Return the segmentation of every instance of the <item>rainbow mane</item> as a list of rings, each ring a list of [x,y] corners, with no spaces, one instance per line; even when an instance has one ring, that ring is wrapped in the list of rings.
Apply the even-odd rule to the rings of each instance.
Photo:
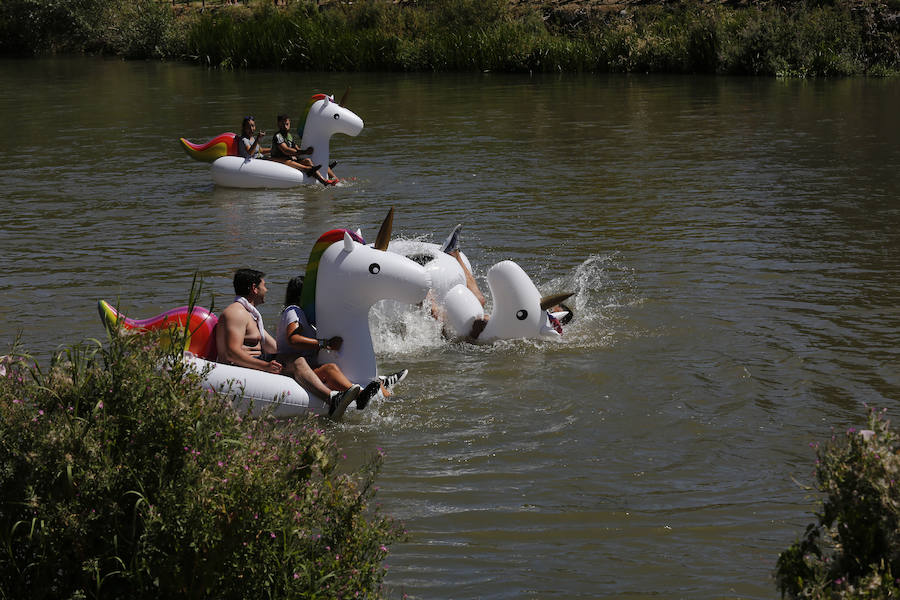
[[[354,232],[344,229],[335,229],[322,234],[313,247],[310,254],[301,295],[301,306],[311,325],[316,323],[315,305],[317,277],[319,264],[322,256],[328,247],[337,242],[343,241],[345,232],[349,234],[353,240],[365,246],[365,240]]]
[[[201,144],[195,144],[183,138],[179,138],[183,148],[190,158],[203,162],[212,162],[223,156],[238,156],[238,135],[229,132],[220,134],[208,142]]]

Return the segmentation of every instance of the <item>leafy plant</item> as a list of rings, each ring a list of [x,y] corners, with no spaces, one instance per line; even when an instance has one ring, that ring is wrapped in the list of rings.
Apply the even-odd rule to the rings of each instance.
[[[250,418],[233,410],[230,400],[203,390],[199,376],[181,362],[176,330],[176,342],[163,349],[158,335],[112,333],[108,343],[87,342],[57,353],[46,371],[15,347],[0,368],[0,598],[290,598],[379,597],[388,545],[404,536],[396,524],[372,506],[373,483],[383,457],[377,453],[357,472],[341,473],[336,447],[313,419]]]
[[[828,444],[817,449],[816,477],[819,489],[826,495],[816,521],[808,526],[803,537],[779,556],[776,569],[776,580],[782,594],[792,598],[833,599],[900,598],[900,582],[894,575],[900,573],[900,486],[900,438],[890,428],[884,412],[870,409],[868,415],[868,429],[859,432],[851,428],[843,435],[834,435]]]

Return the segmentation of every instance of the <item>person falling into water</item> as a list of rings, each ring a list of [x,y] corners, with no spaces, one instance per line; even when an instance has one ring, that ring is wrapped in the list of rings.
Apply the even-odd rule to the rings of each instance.
[[[481,304],[482,308],[486,307],[486,300],[478,285],[476,280],[462,257],[459,248],[460,231],[463,225],[457,224],[440,247],[441,251],[455,258],[463,271],[467,288]],[[572,310],[562,303],[570,294],[563,294],[557,299],[559,303],[546,311],[551,324],[558,333],[562,335],[562,326],[570,322],[574,316]],[[483,316],[474,320],[469,331],[466,336],[467,340],[474,342],[484,330],[491,316],[485,313]],[[431,313],[435,319],[443,322],[446,318],[443,309],[439,307],[430,291],[429,296],[431,303]],[[561,318],[557,318],[554,314],[564,313]],[[442,332],[445,337],[450,337],[446,330]]]

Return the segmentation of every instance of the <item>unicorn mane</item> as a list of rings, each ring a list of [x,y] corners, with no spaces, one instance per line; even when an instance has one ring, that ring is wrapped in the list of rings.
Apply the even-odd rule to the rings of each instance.
[[[316,94],[313,95],[304,109],[302,113],[302,121],[297,128],[298,137],[302,138],[305,127],[306,121],[308,117],[310,109],[315,102],[322,100],[328,97],[326,94]]]
[[[312,248],[308,262],[301,295],[301,307],[310,323],[314,325],[316,321],[315,307],[318,267],[323,254],[329,246],[344,239],[344,234],[348,233],[354,241],[364,245],[366,243],[362,237],[352,231],[344,229],[335,229],[322,234]]]

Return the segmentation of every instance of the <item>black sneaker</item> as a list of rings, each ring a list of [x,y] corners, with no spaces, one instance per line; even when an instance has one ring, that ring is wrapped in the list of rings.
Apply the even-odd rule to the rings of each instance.
[[[457,224],[451,232],[440,248],[441,251],[445,253],[450,253],[459,248],[459,235],[461,228],[461,224]]]
[[[376,379],[370,382],[360,393],[356,400],[356,407],[358,410],[362,410],[367,406],[371,399],[375,397],[381,391],[381,380],[376,378]]]
[[[329,417],[335,420],[340,420],[349,405],[358,398],[362,388],[358,385],[354,385],[342,392],[332,392],[330,399]]]
[[[329,168],[332,169],[333,169],[337,166],[338,162],[336,161],[331,161],[329,164]]]
[[[389,388],[403,381],[407,377],[408,373],[408,369],[404,369],[390,375],[384,376],[379,376],[379,380],[384,386]]]

